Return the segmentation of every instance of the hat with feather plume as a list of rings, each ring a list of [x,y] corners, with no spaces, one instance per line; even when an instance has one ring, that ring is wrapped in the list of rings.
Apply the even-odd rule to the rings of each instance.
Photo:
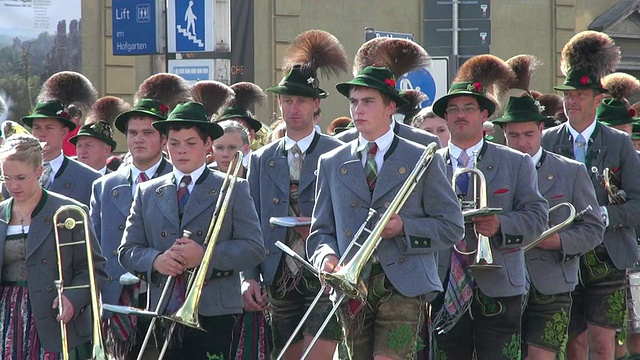
[[[156,120],[165,120],[170,112],[179,104],[186,102],[191,101],[191,87],[187,81],[181,77],[177,75],[169,73],[159,73],[151,76],[141,83],[134,97],[134,104],[131,109],[120,114],[115,120],[115,126],[121,133],[126,133],[127,124],[129,119],[133,116],[148,116]]]
[[[336,37],[328,32],[321,30],[309,30],[298,35],[289,46],[285,55],[282,68],[284,75],[278,85],[268,88],[267,91],[283,95],[293,95],[317,98],[326,98],[329,94],[320,88],[319,75],[328,78],[332,75],[337,75],[347,71],[348,65],[346,55],[342,45]]]
[[[534,55],[516,55],[505,62],[511,69],[514,75],[508,85],[507,91],[512,93],[505,108],[505,111],[502,117],[493,120],[492,122],[502,126],[508,123],[537,122],[543,122],[550,121],[549,117],[541,113],[543,109],[539,101],[535,100],[532,95],[529,88],[531,75],[540,63]]]
[[[514,81],[515,76],[509,65],[501,59],[495,56],[487,54],[471,57],[460,67],[456,76],[448,92],[448,94],[435,101],[432,107],[434,113],[444,119],[449,100],[455,97],[462,96],[472,96],[477,100],[481,108],[488,110],[488,116],[490,116],[496,111],[496,103],[492,94],[495,91],[501,92],[508,88]]]
[[[421,109],[419,105],[427,99],[427,95],[419,90],[412,89],[403,91],[401,96],[407,101],[407,104],[397,107],[395,111],[396,114],[402,114],[404,117],[403,122],[406,124],[410,124],[414,117],[419,113]]]
[[[224,83],[212,80],[203,80],[195,83],[192,87],[192,94],[193,100],[200,103],[204,106],[207,116],[212,119],[217,114],[220,109],[225,107],[229,102],[233,100],[235,93],[233,89]]]
[[[63,103],[63,112],[69,114],[68,119],[62,119],[65,117],[55,117],[71,130],[75,129],[76,125],[70,118],[78,117],[84,119],[89,114],[91,107],[98,97],[98,93],[89,79],[79,73],[71,71],[61,71],[52,75],[45,81],[37,98],[38,103],[47,103],[55,100]],[[27,117],[28,124],[24,123],[31,127],[33,118]]]
[[[353,86],[365,87],[375,89],[388,96],[399,106],[407,105],[408,101],[402,96],[402,92],[396,88],[396,79],[410,71],[430,65],[431,59],[425,50],[417,43],[404,39],[380,37],[370,40],[361,46],[354,59],[353,71],[354,79],[336,85],[337,90],[348,98],[350,90]]]
[[[640,89],[640,81],[634,77],[625,73],[617,72],[605,76],[602,80],[602,85],[606,92],[607,98],[603,99],[596,112],[596,119],[606,126],[614,126],[633,123],[638,120],[638,115],[629,102],[628,99],[632,94]]]
[[[79,138],[83,136],[95,138],[105,143],[110,146],[112,151],[118,146],[113,137],[113,125],[118,115],[131,109],[131,105],[119,97],[111,96],[106,96],[97,100],[92,107],[86,122],[82,125],[77,134],[68,140],[75,146]]]
[[[257,120],[249,109],[253,106],[259,104],[263,104],[266,100],[266,95],[258,85],[250,82],[240,82],[231,86],[231,88],[235,94],[230,101],[228,106],[224,109],[219,117],[215,120],[216,122],[233,119],[241,119],[245,121],[251,129],[257,132],[262,128],[263,124],[258,120]]]
[[[564,47],[561,53],[561,71],[566,77],[562,85],[554,87],[555,90],[566,91],[584,89],[592,89],[602,93],[606,91],[600,81],[607,75],[613,72],[621,56],[620,49],[608,35],[597,31],[583,31],[573,36]]]

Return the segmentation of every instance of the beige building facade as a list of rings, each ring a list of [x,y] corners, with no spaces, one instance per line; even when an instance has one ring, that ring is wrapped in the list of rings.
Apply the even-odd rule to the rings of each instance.
[[[552,91],[553,85],[562,81],[559,66],[561,49],[570,37],[577,32],[591,28],[609,33],[622,48],[624,55],[620,70],[636,74],[640,69],[640,0],[623,0],[616,2],[596,0],[495,0],[491,2],[491,53],[504,59],[523,53],[536,55],[544,63],[533,79],[533,88],[545,92]],[[364,41],[364,28],[369,27],[379,30],[414,34],[416,41],[424,43],[424,0],[255,0],[254,8],[255,83],[265,89],[281,79],[280,64],[285,50],[291,40],[300,32],[311,29],[321,29],[331,32],[342,42],[350,59]],[[112,56],[111,0],[82,1],[83,71],[94,83],[101,95],[116,95],[130,101],[138,86],[145,78],[154,73],[164,71],[164,60],[162,56]],[[321,86],[331,94],[322,104],[322,129],[326,127],[334,117],[349,115],[348,101],[333,88],[336,82],[351,79],[351,74],[345,74],[339,78],[321,79]],[[268,123],[277,107],[276,99],[271,94],[266,106],[256,109],[257,117]],[[122,137],[118,144],[125,144]]]

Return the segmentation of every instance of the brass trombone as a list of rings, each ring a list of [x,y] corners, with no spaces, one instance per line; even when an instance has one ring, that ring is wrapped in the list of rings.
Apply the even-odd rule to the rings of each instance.
[[[452,186],[455,191],[456,187],[456,181],[459,176],[469,173],[473,178],[472,186],[474,193],[474,198],[468,205],[461,201],[461,205],[466,205],[471,207],[471,209],[463,210],[463,215],[466,222],[470,222],[473,216],[479,216],[483,214],[493,214],[503,210],[498,208],[488,208],[488,201],[486,183],[486,179],[483,173],[476,167],[478,151],[473,151],[474,167],[457,168],[452,177]],[[502,266],[494,262],[489,238],[476,232],[477,242],[477,246],[476,250],[469,252],[461,251],[454,245],[454,250],[464,255],[469,255],[476,254],[474,262],[468,267],[476,269],[488,269],[501,268]],[[477,188],[478,195],[475,199]]]
[[[200,325],[198,316],[200,299],[212,257],[227,210],[229,204],[233,195],[233,190],[237,181],[238,174],[242,166],[243,152],[237,151],[232,160],[233,166],[230,166],[223,181],[217,201],[213,212],[211,221],[203,244],[206,248],[200,266],[192,271],[186,286],[186,291],[185,300],[181,307],[173,314],[165,317],[173,322],[171,325],[159,356],[158,360],[162,360],[167,350],[171,336],[177,323],[198,329],[204,330]],[[224,191],[224,198],[222,195]]]
[[[572,224],[574,220],[580,218],[587,212],[593,209],[591,205],[588,206],[584,209],[578,213],[576,213],[576,210],[572,203],[567,202],[563,202],[565,203],[560,203],[554,206],[549,209],[549,213],[558,209],[562,207],[567,207],[569,210],[569,214],[565,220],[558,224],[553,226],[542,233],[539,238],[522,248],[524,252],[528,251],[534,248],[539,244],[550,237],[554,234],[563,230],[567,227]]]
[[[372,230],[366,229],[366,225],[375,214],[375,210],[370,209],[368,216],[354,236],[351,242],[338,263],[343,264],[338,271],[331,273],[317,270],[309,263],[284,244],[276,241],[276,246],[299,261],[314,273],[319,276],[323,285],[316,297],[277,358],[282,359],[286,350],[290,345],[311,312],[313,308],[324,292],[328,284],[339,294],[331,310],[303,354],[301,360],[306,358],[342,302],[348,297],[365,301],[367,296],[368,290],[360,274],[371,258],[375,250],[382,239],[382,233],[393,215],[398,214],[404,204],[430,164],[436,151],[436,145],[431,143],[423,152],[415,167],[408,176],[404,183],[375,226]],[[353,246],[358,246],[358,250],[350,260],[345,264],[346,258]],[[369,234],[362,244],[356,243],[363,231]]]
[[[58,269],[59,279],[54,282],[58,293],[58,307],[59,317],[63,312],[63,305],[62,296],[64,291],[76,289],[89,289],[91,296],[92,324],[92,359],[97,360],[106,360],[108,357],[104,347],[101,329],[100,316],[100,303],[98,297],[98,289],[96,283],[91,242],[89,238],[91,231],[89,228],[88,215],[82,207],[75,205],[66,205],[59,208],[53,215],[54,231],[58,261]],[[87,264],[89,275],[89,284],[69,286],[64,286],[64,282],[62,265],[63,261],[61,255],[63,247],[80,245],[84,244],[87,256]],[[63,229],[71,231],[75,230],[76,225],[83,225],[83,235],[82,240],[61,243],[60,238],[60,230]],[[67,340],[66,324],[60,320],[60,324],[62,347],[63,360],[69,360],[69,352]],[[57,221],[62,214],[67,214],[68,217],[61,224]],[[71,216],[72,212],[80,216],[81,220],[77,220]]]

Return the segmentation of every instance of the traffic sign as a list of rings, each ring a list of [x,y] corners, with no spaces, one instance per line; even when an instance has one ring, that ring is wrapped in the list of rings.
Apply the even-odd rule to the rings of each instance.
[[[214,59],[174,59],[168,61],[168,66],[169,72],[180,76],[192,84],[198,81],[205,80],[214,80]]]
[[[486,19],[490,18],[490,0],[462,0],[457,2],[459,6],[458,9],[458,19]],[[426,0],[425,3],[424,18],[429,20],[442,19],[452,19],[452,10],[454,1],[450,0]]]
[[[214,51],[214,39],[215,1],[181,0],[169,0],[167,10],[167,44],[169,52],[195,52]]]
[[[427,96],[427,99],[418,106],[421,108],[431,106],[435,100],[445,95],[448,90],[448,76],[449,66],[447,57],[432,57],[432,62],[431,66],[410,72],[400,77],[396,83],[397,88],[403,91],[411,89],[419,90]]]
[[[472,46],[491,46],[491,19],[469,19],[459,21],[459,47]],[[452,47],[452,35],[453,29],[452,24],[452,20],[429,20],[425,22],[425,42],[426,48],[437,47]]]
[[[409,33],[390,32],[384,31],[377,31],[372,28],[365,28],[365,41],[368,41],[374,38],[384,37],[393,38],[400,38],[409,40],[414,41],[414,37],[413,34]]]
[[[163,0],[112,0],[112,25],[113,45],[112,47],[114,55],[136,55],[157,54],[161,52],[162,48],[162,29],[163,21],[161,21]]]

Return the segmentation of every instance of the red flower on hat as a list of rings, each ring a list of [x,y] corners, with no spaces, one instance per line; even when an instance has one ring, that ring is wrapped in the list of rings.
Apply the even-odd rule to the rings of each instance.
[[[584,76],[580,78],[580,83],[584,85],[590,84],[591,80],[590,79],[587,75]]]
[[[628,117],[635,117],[636,115],[636,111],[633,109],[629,109],[628,112]]]
[[[483,91],[483,87],[481,82],[475,82],[473,85],[474,91],[480,93],[484,92]]]
[[[396,85],[396,81],[392,78],[387,78],[386,80],[385,78],[385,82],[388,86],[392,87],[395,87]]]
[[[164,115],[167,114],[168,110],[169,110],[167,106],[163,104],[160,104],[159,108],[160,112]]]
[[[60,117],[64,118],[65,119],[69,119],[69,113],[65,111],[63,111],[60,113]]]

